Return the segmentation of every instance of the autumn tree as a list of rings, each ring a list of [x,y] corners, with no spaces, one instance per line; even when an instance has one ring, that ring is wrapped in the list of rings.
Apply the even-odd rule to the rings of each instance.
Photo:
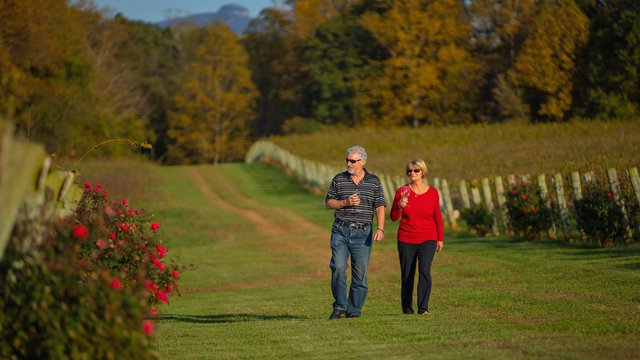
[[[247,57],[235,34],[225,24],[217,23],[207,29],[196,31],[196,36],[191,37],[192,41],[196,41],[187,77],[175,99],[176,110],[169,113],[169,126],[168,135],[171,141],[168,148],[169,161],[175,163],[216,163],[242,160],[249,139],[248,134],[249,124],[254,118],[254,104],[256,93],[247,65]]]
[[[580,62],[582,78],[581,90],[578,94],[578,100],[582,102],[581,106],[583,115],[590,117],[604,116],[611,117],[632,117],[640,114],[640,2],[633,0],[603,0],[598,2],[584,1],[583,9],[590,19],[590,37]]]
[[[560,1],[544,0],[537,3],[539,7],[531,33],[522,45],[522,49],[518,52],[514,66],[509,72],[509,76],[515,84],[524,87],[526,91],[526,99],[532,108],[533,117],[554,120],[562,120],[571,106],[576,69],[576,57],[581,47],[585,44],[588,37],[588,19],[573,0]]]
[[[309,63],[311,79],[308,98],[311,107],[310,111],[314,119],[326,124],[344,123],[353,125],[359,122],[358,97],[360,90],[360,86],[365,79],[372,76],[375,67],[370,65],[386,58],[386,51],[379,46],[368,31],[361,26],[358,16],[354,15],[338,16],[319,27],[313,36],[306,39],[305,46],[305,57]]]
[[[313,35],[317,28],[318,28],[328,21],[337,16],[346,15],[354,4],[358,4],[359,0],[289,0],[295,21],[295,29],[298,36],[303,39]]]
[[[92,85],[94,91],[104,99],[105,108],[109,113],[109,123],[113,126],[126,130],[128,136],[153,142],[156,155],[162,157],[166,152],[167,113],[177,90],[181,73],[178,44],[170,29],[162,29],[154,25],[138,21],[131,21],[118,14],[114,18],[92,21],[88,26],[86,37],[91,58],[96,70],[96,75]]]
[[[38,0],[28,1],[6,0],[0,2],[0,65],[2,72],[0,79],[1,112],[6,116],[11,116],[16,123],[18,131],[30,139],[44,143],[49,151],[73,155],[78,149],[87,148],[102,130],[92,122],[99,110],[97,99],[89,88],[93,73],[93,68],[83,46],[84,25],[81,21],[83,14],[75,8],[69,6],[65,0]]]
[[[483,121],[500,121],[514,119],[527,119],[529,115],[529,109],[523,98],[524,90],[518,87],[508,78],[507,74],[515,62],[515,57],[531,30],[535,14],[535,8],[536,0],[475,0],[470,3],[469,8],[473,33],[473,55],[481,62],[483,71],[483,80],[481,84],[481,94],[478,118]]]
[[[282,133],[283,125],[286,121],[299,117],[305,117],[308,113],[308,105],[305,97],[309,81],[308,63],[304,60],[303,47],[303,40],[298,35],[292,13],[288,10],[275,8],[267,8],[262,11],[258,17],[251,22],[242,40],[249,57],[248,65],[259,93],[257,104],[258,115],[252,131],[253,138],[257,138],[263,136]]]
[[[471,121],[477,92],[478,68],[468,49],[471,30],[469,23],[464,14],[463,4],[457,0],[436,0],[432,1],[418,0],[385,0],[387,10],[383,13],[371,12],[363,16],[362,24],[389,53],[390,57],[385,61],[382,75],[364,83],[363,108],[363,120],[371,122],[385,124],[408,124],[414,126],[427,123],[465,123]]]

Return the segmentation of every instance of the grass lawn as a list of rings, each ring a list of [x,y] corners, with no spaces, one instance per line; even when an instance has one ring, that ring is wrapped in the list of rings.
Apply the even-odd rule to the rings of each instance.
[[[171,298],[171,304],[160,309],[161,316],[157,320],[157,350],[164,359],[241,358],[293,358],[494,359],[516,359],[535,358],[570,359],[597,358],[620,359],[637,358],[640,353],[640,245],[610,249],[583,248],[545,241],[523,242],[505,238],[473,238],[466,234],[446,234],[445,250],[436,256],[433,267],[434,287],[431,299],[432,316],[402,315],[399,303],[400,282],[395,237],[397,226],[387,219],[385,241],[374,244],[369,274],[369,294],[361,319],[327,320],[331,311],[329,231],[333,213],[323,208],[323,198],[308,193],[274,167],[262,164],[184,167],[92,165],[86,180],[103,182],[112,194],[127,194],[127,189],[137,189],[128,197],[154,213],[171,254],[188,267],[181,277],[181,296]]]

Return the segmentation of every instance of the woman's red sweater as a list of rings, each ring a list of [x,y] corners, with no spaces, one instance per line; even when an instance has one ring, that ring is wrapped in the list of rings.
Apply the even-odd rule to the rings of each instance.
[[[407,206],[402,209],[398,208],[399,201],[402,197],[400,189],[396,191],[390,215],[392,221],[400,220],[397,237],[399,241],[414,244],[419,244],[428,241],[443,241],[444,237],[443,232],[443,223],[439,205],[439,192],[434,188],[430,186],[427,192],[419,195],[410,190]]]

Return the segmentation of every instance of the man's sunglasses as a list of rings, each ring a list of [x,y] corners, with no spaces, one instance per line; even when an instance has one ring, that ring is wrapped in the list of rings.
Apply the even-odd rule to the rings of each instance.
[[[344,160],[348,163],[354,164],[359,161],[363,159],[358,159],[354,160],[350,159],[346,159]]]
[[[411,173],[411,172],[415,173],[419,173],[422,171],[419,169],[407,169],[407,174]]]

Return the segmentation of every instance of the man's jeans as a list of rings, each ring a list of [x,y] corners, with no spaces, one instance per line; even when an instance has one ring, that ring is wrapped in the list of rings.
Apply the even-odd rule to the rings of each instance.
[[[346,310],[348,314],[355,314],[360,315],[361,308],[363,307],[367,293],[367,271],[372,245],[372,239],[371,224],[367,225],[362,228],[350,228],[349,225],[341,225],[336,221],[332,225],[331,242],[332,255],[330,266],[332,273],[331,286],[334,299],[333,307],[336,309]],[[348,300],[346,290],[347,280],[348,260],[350,254],[351,256],[351,262],[352,272],[350,289]]]

